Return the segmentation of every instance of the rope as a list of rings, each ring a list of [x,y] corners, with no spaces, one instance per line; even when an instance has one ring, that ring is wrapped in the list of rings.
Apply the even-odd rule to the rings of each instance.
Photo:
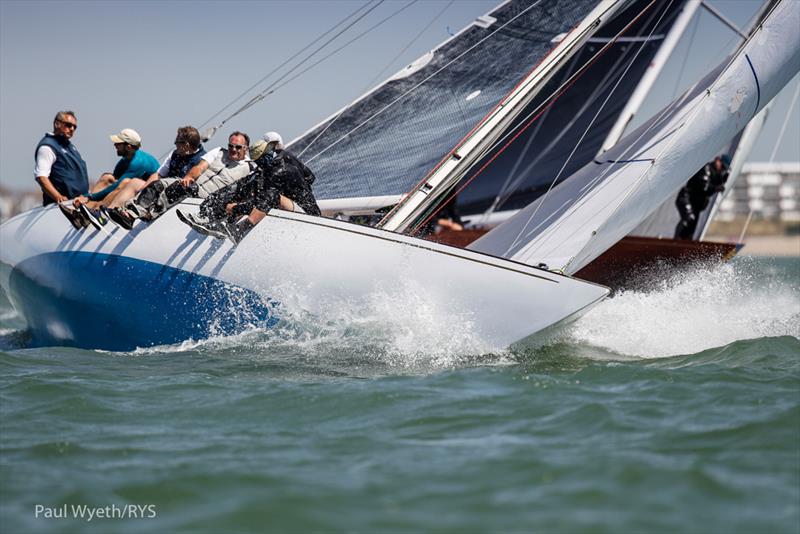
[[[588,61],[582,66],[565,82],[553,93],[546,98],[537,108],[533,110],[520,122],[521,126],[511,129],[490,148],[487,153],[494,149],[502,143],[506,143],[483,164],[477,172],[457,188],[456,192],[441,203],[446,204],[456,196],[478,176],[523,133],[567,91],[599,58],[603,54],[615,43],[617,39],[627,31],[657,0],[653,0],[642,11],[607,43]],[[414,232],[429,222],[432,215],[414,227]]]
[[[733,64],[743,53],[744,48],[754,37],[758,31],[754,31],[740,48],[738,52],[732,56],[715,80],[691,109],[687,110],[686,114],[687,118],[680,123],[669,135],[681,129],[695,120],[702,104],[711,94],[720,80],[726,74]],[[626,194],[622,197],[606,220],[607,221],[618,211],[621,206],[639,186],[642,181],[651,171],[655,162],[658,161],[665,152],[671,149],[675,142],[675,136],[653,159],[653,164],[636,179],[627,190]],[[567,237],[571,237],[585,226],[585,225],[576,228],[574,232]],[[561,269],[566,269],[575,257],[572,257]],[[563,217],[554,228],[560,226],[564,221]],[[629,150],[635,146],[635,142],[629,146]],[[553,236],[552,231],[548,238]],[[775,5],[770,13],[775,10]],[[592,235],[596,235],[599,230],[598,230]],[[555,249],[551,248],[548,253]],[[643,136],[639,136],[638,141]],[[664,113],[660,114],[663,118]],[[600,212],[594,212],[595,215]]]
[[[531,169],[535,168],[539,161],[546,157],[550,152],[573,127],[573,126],[591,107],[595,106],[599,95],[603,94],[618,77],[624,77],[630,67],[625,68],[624,72],[620,75],[620,66],[624,64],[630,54],[627,50],[608,70],[574,116],[562,129],[539,153],[535,158],[526,162],[525,168],[516,176],[518,169],[527,153],[537,134],[533,134],[529,137],[524,150],[519,157],[503,186],[498,193],[489,209],[483,215],[487,217],[510,198],[517,189],[525,180]],[[664,39],[665,35],[661,34],[654,35],[652,31],[649,37],[620,37],[616,42],[642,42],[646,43]],[[544,121],[545,116],[540,120],[535,132],[539,131]],[[656,24],[655,29],[663,22],[663,13]],[[638,51],[631,61],[631,65],[638,55]],[[606,42],[605,38],[598,42]],[[616,89],[616,85],[612,92]]]
[[[642,43],[608,95],[601,105],[560,169],[526,223],[521,229],[517,237],[508,248],[505,253],[507,254],[518,242],[519,238],[536,215],[551,191],[555,186],[580,145],[597,119],[599,115],[605,107],[624,78],[644,48],[646,43]],[[648,40],[651,37],[663,19],[674,0],[670,0],[648,36]],[[652,3],[643,10],[642,14],[654,4]]]
[[[538,1],[525,9],[485,37],[463,52],[442,67],[398,97],[343,135],[312,157],[308,159],[308,163],[312,161],[340,143],[380,115],[395,105],[400,101],[433,78],[448,68],[457,61],[510,24],[531,9],[539,4],[543,0],[536,0]]]
[[[451,0],[409,43],[394,57],[389,61],[386,65],[366,86],[363,91],[370,89],[382,76],[385,71],[404,53],[427,31],[456,0]],[[302,157],[305,152],[311,148],[316,142],[349,108],[345,106],[307,145],[297,156]]]
[[[785,117],[778,137],[771,154],[769,160],[770,163],[774,161],[777,151],[781,144],[789,122],[792,112],[800,94],[800,81],[797,86]]]
[[[286,60],[248,88],[201,124],[199,128],[202,128],[230,107],[236,102],[279,70],[312,46],[354,16],[368,5],[375,0],[368,0],[367,2],[348,15],[293,55]]]
[[[359,15],[351,22],[324,43],[318,47],[310,54],[276,80],[262,92],[252,98],[247,102],[222,121],[217,126],[212,128],[211,135],[220,128],[232,118],[245,111],[274,92],[275,85],[292,73],[333,41],[343,34],[382,4],[386,0],[379,0],[363,13]],[[286,61],[279,67],[273,70],[273,73],[290,61],[303,51],[296,54]],[[331,29],[338,27],[343,22],[340,22]],[[322,36],[310,44],[313,44],[326,34]],[[353,13],[356,13],[361,10],[363,6]],[[352,14],[344,19],[345,20],[353,16]],[[271,73],[261,80],[263,80],[269,77]],[[296,78],[296,76],[288,80],[290,81]],[[207,124],[210,121],[206,121],[203,125]],[[309,70],[305,69],[301,74]],[[312,67],[319,63],[317,61]],[[279,86],[280,87],[286,84],[285,83]],[[303,49],[307,49],[310,45]]]
[[[778,137],[776,141],[772,152],[769,159],[770,164],[774,161],[777,151],[780,146],[795,105],[800,94],[800,83],[798,83],[785,117]],[[749,227],[754,212],[753,208],[750,208],[745,222],[739,237],[738,243],[742,243],[745,235]]]

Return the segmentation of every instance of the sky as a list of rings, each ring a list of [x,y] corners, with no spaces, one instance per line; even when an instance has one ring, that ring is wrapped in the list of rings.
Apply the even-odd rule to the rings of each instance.
[[[99,1],[0,0],[0,185],[17,190],[36,189],[33,174],[34,149],[44,133],[50,131],[56,110],[74,109],[80,124],[73,140],[87,162],[91,180],[112,169],[117,157],[108,136],[124,128],[136,129],[143,138],[143,149],[160,159],[171,149],[177,127],[189,124],[199,127],[254,84],[247,98],[263,90],[295,62],[259,84],[265,76],[363,4],[366,0],[282,1],[157,1],[153,0]],[[496,6],[499,0],[418,1],[315,67],[280,88],[247,111],[229,120],[206,148],[224,144],[230,131],[243,130],[254,138],[269,130],[278,130],[287,141],[298,136]],[[631,127],[646,119],[722,60],[735,44],[736,35],[702,9],[699,18],[689,28]],[[776,99],[773,113],[749,161],[768,161],[774,152],[774,161],[800,161],[800,104],[789,106],[800,79],[797,75]],[[407,5],[407,0],[387,0],[298,71]],[[760,0],[710,0],[712,4],[736,24],[744,25],[760,4]],[[215,125],[233,111],[235,105],[208,124]],[[786,118],[787,126],[780,144],[777,138]]]

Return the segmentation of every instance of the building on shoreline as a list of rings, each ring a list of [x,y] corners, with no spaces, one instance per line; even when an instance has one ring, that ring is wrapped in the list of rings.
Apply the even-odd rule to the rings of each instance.
[[[789,223],[800,223],[800,162],[754,162],[745,164],[733,190],[724,198],[716,217],[716,221],[726,222],[749,217],[753,219]]]

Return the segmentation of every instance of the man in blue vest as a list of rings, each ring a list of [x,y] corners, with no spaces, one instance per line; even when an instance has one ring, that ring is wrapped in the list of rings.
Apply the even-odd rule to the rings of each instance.
[[[86,164],[77,149],[70,141],[77,129],[77,120],[73,111],[59,111],[54,120],[53,133],[47,133],[38,144],[35,154],[35,175],[43,193],[43,205],[60,202],[86,194],[88,190],[88,176]]]

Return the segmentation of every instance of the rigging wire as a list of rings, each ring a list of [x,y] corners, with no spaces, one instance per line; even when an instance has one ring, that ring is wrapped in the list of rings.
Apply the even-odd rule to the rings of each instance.
[[[317,65],[328,59],[343,49],[366,35],[373,30],[399,14],[419,1],[420,0],[412,0],[402,7],[389,15],[344,44],[339,47],[287,80],[280,84],[275,86],[260,98],[260,100],[276,91],[289,83]],[[276,83],[281,80],[277,80]]]
[[[602,111],[609,101],[646,45],[646,41],[641,44],[636,53],[627,66],[606,98],[601,105],[560,169],[542,198],[529,218],[527,223],[523,226],[518,235],[506,251],[506,253],[517,244],[520,236],[525,230],[540,208],[551,191],[555,186],[575,153]],[[652,36],[668,11],[674,0],[670,0],[648,36],[648,39]],[[649,9],[653,4],[647,6],[643,12]]]
[[[692,50],[697,30],[699,26],[699,22],[702,16],[703,12],[701,9],[700,11],[694,19],[694,26],[679,70],[679,74],[676,78],[672,93],[672,99],[674,99],[677,94],[680,84],[684,74],[690,51]]]
[[[759,25],[752,33],[736,53],[732,55],[726,65],[721,69],[720,73],[693,106],[684,113],[685,119],[681,119],[675,129],[667,134],[668,136],[692,123],[696,118],[704,102],[712,93],[721,79],[729,70],[733,64],[741,55],[743,49],[758,33],[763,26]],[[672,148],[676,141],[674,136],[652,159],[649,167],[637,178],[633,182],[624,195],[619,201],[613,210],[605,220],[608,221],[619,209],[651,171],[655,162],[659,160],[663,154]],[[630,145],[623,155],[627,154],[647,132],[643,132],[636,141]],[[572,236],[583,228],[584,225],[578,227],[568,238]],[[662,118],[672,106],[668,106],[661,114]],[[576,257],[572,257],[562,269],[567,267]],[[564,223],[563,218],[553,227],[557,227]],[[623,169],[632,163],[625,163]],[[776,6],[772,7],[770,14],[774,11]],[[598,228],[593,235],[599,232]],[[552,233],[547,237],[552,237]],[[551,247],[550,251],[555,250]]]
[[[769,158],[770,163],[774,161],[777,151],[781,144],[794,108],[800,95],[800,81],[799,81],[786,114],[779,134]]]
[[[363,13],[360,14],[352,21],[330,38],[288,71],[282,75],[264,90],[252,98],[217,125],[211,129],[211,135],[228,121],[232,118],[248,109],[265,98],[265,97],[274,92],[275,85],[297,69],[328,45],[351,28],[383,3],[386,0],[379,0]],[[297,53],[291,58],[283,63],[281,67],[287,63],[303,51]],[[366,4],[353,13],[357,13],[367,5]],[[331,29],[341,26],[342,22],[340,22]],[[352,17],[352,14],[344,19],[345,21]],[[264,79],[268,78],[273,73],[269,73]],[[319,40],[319,38],[310,44],[313,44]],[[273,72],[279,70],[278,66]],[[296,78],[296,76],[290,79],[290,81]],[[211,121],[209,119],[204,125]],[[308,45],[304,50],[312,45]]]
[[[404,48],[387,63],[384,67],[366,86],[363,91],[371,89],[376,82],[381,79],[385,71],[415,43],[419,40],[419,39],[444,13],[456,0],[451,0]],[[298,157],[302,157],[305,152],[311,148],[320,138],[350,107],[346,106],[306,145],[298,155]]]
[[[252,85],[201,124],[199,128],[201,128],[209,123],[221,114],[244,96],[301,54],[344,23],[375,0],[369,0],[359,7],[304,47],[287,59],[282,63]]]
[[[529,136],[525,148],[519,157],[503,186],[497,194],[491,206],[484,212],[483,216],[487,217],[501,205],[507,201],[526,179],[529,173],[561,140],[573,126],[596,102],[600,96],[607,91],[617,77],[624,77],[629,67],[625,68],[625,63],[630,55],[626,50],[608,69],[606,74],[601,78],[596,87],[581,105],[580,109],[575,112],[575,116],[563,127],[561,132],[544,147],[534,159],[525,162],[525,166],[522,171],[517,171],[529,149],[529,145],[534,141],[535,133]],[[652,31],[649,36],[620,37],[616,42],[642,42],[646,44],[658,40],[665,40],[666,34],[653,35]],[[659,19],[656,26],[661,23],[668,24],[674,21],[678,13],[672,14],[669,20],[663,20],[664,14]],[[547,115],[543,115],[540,119],[535,132],[540,129]],[[607,42],[607,37],[596,40],[590,39],[589,42]],[[572,65],[569,71],[565,74],[565,78],[575,71]],[[657,13],[652,16],[644,25],[650,24]],[[632,61],[640,54],[636,52]],[[630,52],[634,52],[634,48],[630,48]],[[620,74],[621,69],[625,71]]]
[[[393,100],[385,106],[341,136],[319,152],[310,158],[308,162],[312,161],[343,141],[354,133],[362,128],[377,117],[395,105],[400,101],[426,83],[466,55],[477,47],[533,8],[542,2],[542,0],[538,0],[526,8],[463,52],[441,67],[436,71],[421,81]]]
[[[404,48],[397,53],[371,81],[366,85],[371,86],[379,81],[387,70],[393,65],[395,61],[401,57],[405,52],[419,40],[424,33],[428,31],[439,18],[454,4],[455,0],[450,0],[429,22],[416,36],[412,38]]]
[[[632,25],[636,23],[641,16],[655,4],[656,0],[653,0],[631,21],[627,25],[602,47],[598,51],[593,57],[584,64],[566,81],[520,121],[519,126],[511,129],[491,146],[486,152],[487,154],[502,144],[504,145],[486,161],[477,172],[457,188],[456,192],[441,204],[445,204],[457,195],[479,175],[523,133],[547,111],[555,102],[562,95],[585,73],[591,65],[595,63]],[[415,227],[415,230],[428,223],[433,213],[424,221]]]
[[[785,117],[779,134],[769,158],[770,163],[774,162],[777,151],[781,144],[788,124],[800,94],[800,83],[798,83]],[[747,217],[740,234],[738,242],[742,243],[747,230],[748,230],[754,211],[754,209],[750,208]]]

